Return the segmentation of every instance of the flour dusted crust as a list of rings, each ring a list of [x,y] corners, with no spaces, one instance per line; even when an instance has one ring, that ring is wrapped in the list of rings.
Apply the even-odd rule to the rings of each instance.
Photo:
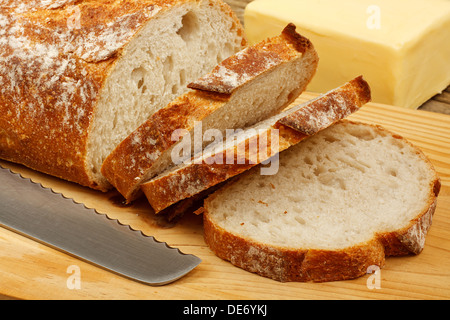
[[[204,232],[205,241],[212,251],[219,257],[241,268],[278,281],[285,282],[295,281],[302,282],[310,281],[315,282],[335,281],[352,279],[362,276],[367,273],[368,267],[374,265],[382,268],[385,264],[385,258],[389,256],[399,256],[411,254],[419,254],[423,249],[426,235],[431,224],[436,205],[436,200],[438,193],[433,192],[423,212],[407,226],[397,231],[388,233],[378,234],[376,238],[364,243],[355,244],[354,246],[339,250],[297,249],[285,247],[269,246],[234,234],[216,225],[208,216],[208,207],[206,202],[203,212]],[[436,179],[434,185],[439,191],[440,181]]]
[[[178,167],[151,180],[141,185],[141,188],[155,212],[157,213],[173,205],[179,201],[186,199],[245,171],[268,159],[280,151],[285,150],[301,141],[307,137],[327,127],[354,112],[370,100],[370,87],[362,77],[357,77],[340,87],[325,94],[314,100],[288,110],[279,115],[278,119],[274,120],[256,134],[250,136],[235,146],[229,147],[210,155],[206,154],[203,158],[193,160],[191,164]],[[263,135],[268,138],[278,134],[278,146],[273,150],[269,138],[267,144],[257,146],[259,150],[253,150],[259,155],[265,155],[265,158],[261,158],[256,162],[249,159],[255,159],[254,155],[248,153],[249,145],[256,145],[259,137]],[[310,131],[311,125],[306,126],[307,130],[303,130],[304,124],[311,122],[318,124],[313,127],[315,131]],[[226,161],[227,154],[233,154],[235,157],[234,161]],[[239,150],[246,150],[245,154],[240,153]],[[214,159],[223,159],[218,162]],[[265,148],[265,150],[259,149],[259,147]]]
[[[408,145],[426,165],[432,174],[428,185],[423,186],[428,192],[428,198],[423,204],[422,210],[412,219],[403,226],[393,231],[375,233],[372,239],[341,249],[324,249],[306,248],[294,243],[289,246],[283,246],[269,245],[235,233],[220,226],[215,223],[210,205],[218,194],[214,193],[205,201],[203,209],[204,235],[206,243],[217,256],[245,270],[282,282],[296,281],[303,282],[319,282],[345,280],[357,278],[367,273],[368,267],[373,265],[383,267],[386,257],[418,254],[423,250],[427,233],[431,225],[441,185],[440,180],[428,158],[416,147],[400,136],[389,132],[380,126],[363,124],[372,127],[380,132],[387,133],[403,144]],[[358,124],[359,123],[343,119],[342,123]],[[228,186],[224,186],[219,192],[224,192]],[[244,174],[252,174],[250,171]],[[230,183],[238,183],[236,180]]]
[[[340,119],[344,118],[359,109],[361,100],[369,101],[371,98],[370,88],[361,75],[353,80],[340,87],[338,91],[331,91],[327,94],[319,98],[313,103],[303,108],[297,112],[288,115],[278,122],[292,128],[306,135],[311,135],[328,126]],[[318,115],[312,118],[311,114]]]
[[[100,186],[93,179],[86,165],[87,142],[91,131],[98,100],[106,79],[120,57],[127,44],[143,27],[150,20],[178,5],[188,2],[188,0],[90,0],[27,1],[5,0],[0,2],[0,158],[19,163],[40,171],[93,188],[105,190],[108,186]],[[228,6],[221,2],[211,0],[211,4],[220,7],[224,14],[231,16],[237,29],[242,28]]]
[[[234,265],[253,273],[282,282],[288,282],[292,281],[303,282],[313,281],[319,282],[343,280],[355,278],[366,273],[368,267],[372,265],[383,266],[385,261],[383,248],[379,241],[369,241],[344,250],[319,250],[295,249],[272,246],[268,246],[234,234],[216,225],[208,217],[208,209],[205,205],[203,215],[204,235],[205,241],[210,249],[220,258],[229,261]]]
[[[166,107],[158,111],[134,131],[114,149],[112,153],[105,160],[102,167],[102,173],[110,182],[124,197],[129,202],[135,200],[140,194],[139,186],[145,178],[147,171],[150,170],[163,153],[177,142],[172,137],[174,130],[182,128],[187,130],[192,128],[195,121],[200,120],[208,115],[223,104],[223,101],[211,98],[195,92],[189,92],[176,99]]]
[[[291,85],[296,87],[296,95],[291,96],[287,104],[291,103],[306,87],[315,72],[318,58],[312,45],[309,40],[295,33],[295,25],[289,24],[280,36],[276,36],[244,49],[221,62],[209,73],[188,85],[192,90],[179,97],[154,114],[117,146],[104,162],[102,168],[102,173],[130,203],[142,194],[140,184],[152,178],[148,173],[158,165],[156,163],[177,141],[172,138],[173,131],[182,129],[188,131],[192,130],[196,121],[201,121],[224,106],[238,89],[246,84],[257,81],[259,76],[274,71],[279,67],[285,64],[313,56],[314,58],[308,66],[310,73],[303,81]],[[276,111],[283,109],[287,103],[279,103]],[[309,57],[303,54],[308,50]]]
[[[255,159],[258,155],[246,153],[241,155],[237,152],[242,149],[249,150],[249,145],[255,145],[258,140],[258,135],[250,137],[232,148],[233,151],[227,150],[211,155],[171,173],[151,180],[141,185],[141,188],[155,212],[159,213],[182,200],[190,198],[257,165],[249,159]],[[305,138],[305,135],[282,125],[269,128],[266,131],[258,133],[269,138],[264,150],[259,149],[254,151],[267,157],[263,159],[259,159],[258,164],[274,155],[280,150],[284,150]],[[271,148],[270,138],[275,130],[280,130],[274,134],[279,134],[278,148],[274,149]],[[231,163],[227,162],[227,154],[233,154],[235,158]],[[220,162],[216,159],[222,159]]]
[[[200,90],[226,96],[232,94],[235,90],[254,78],[259,75],[282,63],[290,60],[307,51],[313,49],[312,43],[306,38],[302,36],[295,31],[296,28],[294,24],[288,24],[283,30],[280,36],[265,40],[253,46],[246,48],[237,54],[226,59],[212,70],[212,72],[189,84],[189,88]]]

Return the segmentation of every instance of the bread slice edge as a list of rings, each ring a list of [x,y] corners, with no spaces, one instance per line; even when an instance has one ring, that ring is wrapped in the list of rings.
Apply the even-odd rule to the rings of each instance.
[[[346,117],[356,111],[370,99],[370,95],[360,93],[370,91],[368,83],[360,76],[331,91],[305,103],[292,107],[267,121],[267,127],[258,134],[251,136],[238,145],[244,144],[247,151],[252,148],[248,147],[260,138],[263,134],[267,137],[278,136],[278,144],[258,145],[257,155],[266,155],[255,161],[250,161],[251,154],[241,154],[239,145],[226,148],[211,155],[206,154],[203,158],[195,158],[191,164],[179,166],[164,173],[141,185],[141,189],[144,193],[153,209],[158,213],[179,201],[189,198],[213,186],[241,173],[274,156],[280,151],[284,150],[296,144],[310,135],[319,131]],[[314,126],[307,125],[316,132],[300,130],[305,127],[306,118]],[[227,160],[227,154],[233,154],[236,158],[230,164]],[[289,117],[289,126],[282,124]],[[364,86],[365,90],[354,90],[355,86],[359,88]],[[214,161],[221,158],[223,161]]]
[[[378,125],[364,124],[368,126],[372,126],[389,133],[394,137],[403,141],[414,149],[417,154],[433,172],[433,177],[428,184],[429,196],[421,211],[406,225],[396,230],[376,233],[370,239],[344,248],[330,249],[307,248],[295,246],[282,246],[262,243],[227,230],[214,223],[209,205],[219,192],[225,192],[227,185],[223,186],[220,190],[208,196],[202,209],[204,229],[204,239],[209,248],[219,257],[247,271],[282,282],[296,281],[303,282],[319,282],[355,279],[367,273],[369,267],[374,266],[381,268],[385,265],[386,257],[393,256],[416,255],[423,250],[428,231],[431,226],[441,185],[440,180],[431,162],[421,150],[406,139]],[[345,119],[339,122],[361,123]],[[238,179],[229,183],[238,183]]]

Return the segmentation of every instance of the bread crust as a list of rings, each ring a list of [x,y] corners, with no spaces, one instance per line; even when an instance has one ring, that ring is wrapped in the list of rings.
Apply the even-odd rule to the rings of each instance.
[[[241,143],[245,145],[246,154],[240,154],[238,150],[243,150],[241,146],[236,146],[205,158],[201,161],[182,167],[175,171],[149,181],[141,185],[142,190],[156,213],[168,207],[181,200],[191,197],[200,192],[245,171],[270,158],[280,151],[284,150],[354,112],[370,100],[366,92],[371,90],[365,81],[358,77],[341,87],[306,104],[303,108],[287,114],[276,122],[269,129],[259,134],[268,137],[279,135],[279,142],[273,150],[271,144],[263,145],[267,150],[258,149],[254,151],[259,155],[268,155],[257,162],[249,161],[256,158],[254,154],[248,154],[248,150],[256,148],[249,148],[249,145],[258,145],[258,134]],[[227,154],[235,156],[234,161],[226,161]],[[316,123],[312,128],[309,124],[307,128],[304,123]],[[356,82],[358,85],[358,90],[353,89]],[[359,90],[362,85],[365,90]],[[218,162],[214,159],[223,159]],[[308,130],[302,130],[304,126]],[[333,95],[333,99],[328,98]]]
[[[234,265],[253,273],[282,282],[289,282],[293,281],[302,282],[320,282],[352,279],[364,275],[367,271],[368,267],[373,265],[384,266],[385,260],[384,249],[379,241],[374,240],[341,250],[299,249],[270,246],[247,239],[234,234],[214,224],[208,217],[208,206],[205,202],[203,217],[204,231],[204,238],[207,245],[219,258],[229,261]]]
[[[125,198],[129,202],[133,201],[141,195],[140,184],[151,178],[146,174],[153,168],[160,155],[178,142],[171,137],[175,129],[189,131],[193,130],[195,121],[201,121],[226,104],[237,89],[253,81],[257,81],[258,77],[273,70],[280,65],[302,58],[308,48],[309,54],[317,56],[311,43],[306,39],[300,36],[303,45],[300,52],[298,41],[293,43],[292,38],[286,38],[283,34],[263,41],[253,46],[245,48],[240,52],[224,60],[209,73],[188,86],[194,90],[188,92],[176,99],[166,107],[159,110],[117,146],[104,162],[102,168],[102,173],[106,178]],[[304,90],[315,72],[317,62],[317,58],[310,64],[313,71],[307,82],[299,84],[298,96]],[[287,104],[291,103],[297,97],[293,95]],[[279,110],[283,109],[286,105],[279,105]]]
[[[107,190],[109,186],[100,185],[94,180],[86,162],[87,146],[99,98],[107,78],[119,59],[130,40],[135,37],[147,22],[173,7],[191,0],[103,0],[79,1],[71,0],[52,2],[22,1],[10,0],[1,2],[0,17],[3,32],[0,38],[0,158],[25,165],[33,169],[96,189]],[[233,17],[236,26],[243,32],[242,26],[229,7],[221,1],[209,0],[215,5],[219,6],[224,13]]]
[[[385,257],[418,254],[423,250],[427,233],[431,225],[440,189],[440,180],[428,158],[424,155],[422,151],[403,138],[377,125],[368,125],[384,131],[410,145],[435,174],[427,187],[429,191],[429,197],[420,213],[405,226],[397,230],[376,233],[372,239],[346,248],[334,250],[326,250],[310,248],[300,248],[284,247],[264,244],[231,232],[215,224],[210,215],[211,209],[208,204],[218,195],[214,193],[205,200],[203,209],[204,235],[205,241],[211,250],[219,257],[245,270],[282,282],[295,281],[304,282],[309,281],[316,282],[333,281],[353,279],[366,274],[368,267],[374,265],[382,268],[385,264]],[[354,121],[341,120],[345,122],[358,123]]]
[[[279,120],[279,123],[292,128],[306,135],[311,135],[327,127],[338,120],[342,119],[358,110],[361,105],[371,100],[371,94],[369,85],[361,75],[341,86],[338,91],[331,91],[319,98],[312,104]],[[309,116],[316,114],[323,116]]]
[[[219,94],[219,97],[227,97],[232,94],[235,90],[247,83],[259,75],[269,70],[275,66],[298,57],[299,53],[303,53],[314,50],[313,46],[309,39],[302,36],[295,31],[296,28],[294,24],[288,24],[283,30],[280,36],[270,38],[252,46],[246,48],[241,52],[226,59],[213,69],[212,72],[189,84],[188,87],[192,89],[201,90],[205,91],[211,94]]]
[[[240,154],[236,151],[244,149],[240,146],[244,145],[245,150],[253,149],[248,146],[257,144],[258,136],[253,136],[237,146],[233,147],[232,151],[228,150],[219,154],[215,154],[203,159],[202,163],[194,163],[181,169],[174,174],[151,180],[141,185],[141,188],[155,212],[158,213],[181,200],[189,198],[205,190],[231,178],[257,165],[251,159],[256,159],[257,155],[250,153]],[[278,153],[279,149],[283,150],[300,141],[306,137],[302,134],[284,126],[277,126],[278,132],[274,131],[274,127],[265,132],[266,136],[271,138],[272,134],[279,134],[279,148],[271,149],[272,144],[268,143],[265,150],[257,150],[259,154],[267,155],[267,159]],[[227,160],[227,155],[234,154],[234,161]],[[264,160],[260,159],[258,163]]]
[[[152,168],[160,155],[176,143],[176,140],[172,139],[172,134],[176,128],[189,130],[193,128],[194,122],[204,118],[221,106],[224,102],[195,92],[188,92],[175,100],[166,107],[159,110],[133,132],[115,148],[111,154],[105,159],[101,170],[104,177],[124,196],[125,200],[129,203],[136,199],[141,195],[139,187],[145,177],[146,173]]]

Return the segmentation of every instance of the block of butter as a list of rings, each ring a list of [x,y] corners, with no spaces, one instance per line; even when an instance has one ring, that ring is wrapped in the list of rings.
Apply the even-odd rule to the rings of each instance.
[[[290,22],[295,23],[298,32],[311,40],[317,51],[320,59],[317,73],[307,90],[315,92],[325,92],[338,86],[359,75],[363,75],[372,88],[373,101],[388,104],[411,108],[416,108],[434,95],[440,92],[450,84],[450,1],[446,0],[348,0],[344,1],[328,0],[255,0],[247,5],[244,15],[244,25],[249,42],[253,43],[277,34]]]

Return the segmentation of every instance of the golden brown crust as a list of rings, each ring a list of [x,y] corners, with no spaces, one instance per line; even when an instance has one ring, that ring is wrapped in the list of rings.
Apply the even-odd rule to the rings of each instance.
[[[345,85],[319,98],[303,105],[301,109],[290,108],[290,113],[276,122],[266,131],[255,134],[240,144],[206,157],[201,161],[180,168],[170,173],[152,180],[141,185],[142,190],[156,213],[170,206],[176,202],[187,198],[247,170],[261,162],[299,142],[308,136],[314,134],[342,118],[357,110],[367,101],[365,91],[357,89],[352,85]],[[273,150],[269,138],[267,144],[261,146],[257,141],[262,134],[268,137],[279,135],[278,145]],[[249,154],[250,149],[258,155],[266,155],[266,157],[255,162],[255,154]],[[227,161],[226,156],[231,154],[235,156],[234,161]],[[312,127],[307,124],[311,123],[321,123],[321,125]],[[250,148],[249,145],[257,145],[257,148]],[[333,96],[332,100],[328,100],[327,96]],[[239,150],[246,150],[243,155]],[[328,112],[331,110],[338,110],[338,112]],[[349,102],[344,99],[351,98]],[[302,130],[307,125],[307,130]],[[290,127],[283,123],[289,123]],[[244,149],[240,145],[244,145]],[[260,149],[262,147],[267,150]]]
[[[225,105],[236,89],[246,83],[257,80],[259,76],[283,64],[302,58],[302,54],[293,48],[292,43],[281,36],[277,36],[245,49],[227,59],[214,68],[213,72],[200,79],[191,88],[199,89],[188,92],[157,112],[123,141],[117,147],[106,159],[102,167],[102,173],[111,184],[129,201],[135,200],[140,194],[139,185],[151,177],[145,176],[153,167],[159,156],[177,142],[171,138],[175,129],[183,129],[188,132],[194,129],[194,121],[201,121],[211,114]],[[230,91],[216,90],[217,86],[223,89],[229,80],[229,73],[217,72],[223,68],[230,71],[238,79],[239,85],[227,87]],[[198,83],[210,83],[202,88]]]
[[[312,44],[309,39],[306,38],[302,36],[298,33],[296,31],[296,27],[293,23],[289,23],[283,30],[282,32],[282,36],[289,40],[294,46],[296,50],[303,53],[312,48]]]
[[[156,5],[154,1],[131,1],[123,5],[117,1],[110,1],[106,7],[102,1],[78,1],[80,24],[71,30],[68,22],[74,10],[70,7],[75,1],[60,2],[46,6],[39,2],[17,1],[2,4],[9,9],[2,8],[2,20],[6,22],[0,46],[0,85],[2,89],[0,97],[0,158],[23,164],[34,169],[94,188],[99,187],[92,180],[85,167],[86,145],[98,97],[107,74],[114,64],[121,49],[149,18]],[[115,42],[113,46],[105,42],[100,26],[111,23],[111,28],[107,31]],[[90,42],[89,35],[98,41]],[[117,36],[123,32],[124,36]],[[119,27],[126,28],[121,31]]]
[[[208,218],[208,208],[206,202],[203,213],[204,231],[204,239],[209,248],[219,257],[245,270],[282,282],[296,281],[301,282],[320,282],[353,279],[365,274],[369,266],[375,265],[380,267],[384,266],[385,258],[383,247],[379,241],[373,240],[344,249],[338,250],[304,249],[294,249],[275,246],[270,246],[235,235],[218,226]]]
[[[282,32],[280,36],[273,37],[245,49],[239,54],[227,58],[216,67],[210,73],[188,85],[189,88],[215,93],[225,96],[230,95],[238,88],[257,76],[284,62],[290,61],[294,58],[299,56],[299,53],[304,53],[308,50],[315,50],[308,39],[295,32],[295,25],[289,24]]]
[[[379,240],[385,247],[386,256],[398,256],[412,254],[418,254],[423,250],[427,233],[432,223],[432,218],[436,207],[437,195],[434,197],[430,197],[430,203],[423,212],[411,221],[409,225],[402,229],[394,232],[381,233],[377,235]]]
[[[0,38],[0,158],[23,164],[33,169],[87,186],[104,190],[107,186],[98,186],[91,176],[91,172],[86,163],[87,143],[93,122],[97,103],[106,79],[119,58],[125,46],[150,19],[176,5],[190,1],[188,0],[68,0],[64,1],[11,0],[0,2],[0,23],[2,32]],[[228,15],[232,16],[236,24],[241,25],[227,4],[214,1]]]
[[[113,151],[105,160],[102,166],[102,173],[109,182],[130,202],[136,199],[140,194],[139,185],[144,178],[147,171],[151,169],[160,155],[167,150],[178,141],[171,137],[175,129],[180,129],[191,130],[194,126],[194,122],[203,119],[225,103],[219,100],[210,98],[195,92],[189,92],[176,99],[165,108],[161,109],[154,114],[144,123],[117,146]]]
[[[367,82],[366,82],[361,75],[340,87],[339,91],[332,91],[320,97],[306,107],[298,112],[290,114],[279,121],[280,123],[299,131],[307,135],[313,134],[339,120],[358,110],[361,106],[370,101],[371,97],[370,88]],[[315,116],[310,118],[308,114],[315,114]]]
[[[192,164],[179,170],[175,174],[160,178],[154,179],[141,185],[141,189],[144,193],[155,212],[158,213],[181,200],[192,197],[205,190],[231,178],[253,167],[262,161],[269,158],[277,153],[279,149],[283,150],[305,138],[305,136],[287,127],[280,127],[279,136],[279,148],[273,149],[270,140],[272,133],[275,135],[279,132],[274,132],[272,128],[267,131],[268,142],[265,150],[252,148],[248,146],[258,144],[258,136],[253,136],[232,148],[232,151],[228,150],[203,158],[201,162]],[[254,161],[259,155],[264,155],[265,159],[260,159],[256,162]],[[234,159],[230,160],[226,155],[234,155]],[[245,148],[245,154],[239,153],[238,150],[243,150]],[[247,152],[250,150],[255,151],[257,154]]]
[[[260,275],[280,281],[311,281],[318,282],[344,280],[356,278],[365,274],[368,267],[374,265],[384,267],[385,257],[418,254],[422,251],[427,233],[431,225],[440,188],[440,180],[428,158],[420,150],[405,139],[377,125],[366,124],[388,133],[413,147],[418,155],[426,162],[434,173],[434,177],[428,186],[429,197],[422,211],[404,227],[397,230],[377,233],[371,240],[344,249],[334,250],[322,250],[306,248],[294,248],[274,246],[256,242],[252,240],[230,232],[215,224],[210,215],[211,210],[208,206],[217,194],[211,194],[204,203],[203,211],[204,233],[205,242],[217,256],[237,266]],[[358,123],[353,121],[343,120],[352,123]]]

